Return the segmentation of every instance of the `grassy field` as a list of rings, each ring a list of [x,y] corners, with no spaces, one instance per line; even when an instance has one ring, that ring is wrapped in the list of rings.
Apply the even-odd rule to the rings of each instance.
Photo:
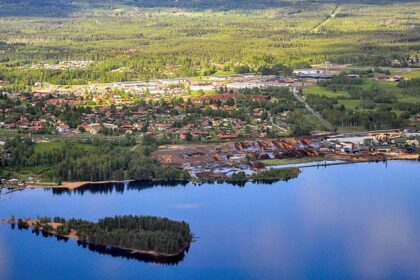
[[[360,101],[358,100],[350,99],[348,100],[338,100],[338,104],[341,105],[343,105],[347,107],[348,108],[356,109],[360,104]]]
[[[56,149],[59,149],[63,147],[65,143],[62,141],[53,141],[49,142],[44,142],[36,143],[34,148],[36,153],[41,153],[49,151]],[[77,146],[86,150],[89,151],[89,150],[93,150],[94,148],[95,147],[90,144],[78,143],[76,143]]]
[[[40,153],[56,149],[59,149],[64,146],[64,144],[63,142],[59,142],[55,141],[57,142],[46,142],[36,143],[34,147],[35,152]]]
[[[312,94],[324,96],[329,97],[347,97],[350,95],[346,92],[344,91],[337,91],[335,92],[328,89],[324,87],[321,87],[317,85],[312,85],[314,86],[309,86],[304,89],[304,94]]]
[[[394,82],[378,82],[370,79],[366,79],[361,86],[364,90],[369,91],[373,90],[376,88],[384,91],[390,94],[397,100],[403,102],[416,103],[420,103],[420,96],[408,96],[403,94],[402,89],[398,87],[398,83]],[[339,91],[335,93],[327,88],[318,86],[310,86],[304,90],[304,94],[311,94],[323,96],[328,97],[337,97],[339,105],[344,105],[349,108],[363,110],[360,106],[360,100],[356,99],[350,99],[350,94],[345,91]],[[376,108],[378,108],[382,105],[386,106],[387,104],[376,103]]]
[[[310,127],[317,130],[323,131],[327,130],[327,129],[316,117],[309,113],[302,113],[302,115],[304,119],[306,124]]]
[[[353,82],[340,82],[340,78],[333,78],[330,82],[320,83],[323,86],[310,86],[304,92],[310,105],[320,111],[323,117],[335,125],[338,132],[350,132],[368,130],[391,128],[416,127],[415,120],[420,108],[420,96],[418,88],[405,88],[404,84],[400,84],[396,82],[387,82],[377,81],[371,78],[365,78],[361,81]],[[344,94],[336,96],[332,91],[333,88],[344,89]]]
[[[13,137],[20,135],[17,130],[8,129],[2,128],[0,128],[0,141],[4,140],[8,138]]]
[[[404,77],[408,79],[419,78],[420,78],[420,68],[419,70],[415,70],[410,72],[401,74]]]

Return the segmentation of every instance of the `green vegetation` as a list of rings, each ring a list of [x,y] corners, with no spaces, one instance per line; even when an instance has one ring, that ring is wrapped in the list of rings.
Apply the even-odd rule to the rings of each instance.
[[[68,236],[74,231],[79,241],[85,243],[97,245],[110,246],[135,252],[151,253],[158,255],[178,255],[186,250],[192,240],[192,235],[189,225],[185,222],[179,222],[170,220],[166,218],[147,216],[136,216],[128,215],[122,216],[108,217],[101,219],[97,222],[93,222],[77,219],[73,219],[65,220],[64,218],[56,217],[52,220],[47,217],[43,217],[36,220],[34,228],[38,230],[64,237]],[[29,227],[26,221],[19,219],[18,224],[25,227]],[[54,229],[52,222],[58,224]]]
[[[194,76],[216,74],[249,72],[273,73],[288,72],[274,65],[286,65],[293,68],[322,63],[326,61],[369,66],[390,66],[393,59],[401,60],[401,66],[407,66],[406,57],[418,55],[419,43],[420,6],[413,1],[370,1],[369,6],[359,1],[341,1],[337,9],[336,1],[139,1],[107,1],[106,5],[98,1],[46,1],[40,5],[38,1],[0,1],[0,14],[9,16],[0,18],[0,80],[9,81],[12,87],[24,89],[39,81],[46,81],[55,84],[84,84],[95,81],[108,82],[164,77]],[[45,62],[54,65],[65,60],[93,60],[88,66],[68,69],[53,69],[36,66]],[[198,8],[193,10],[183,9],[153,9],[152,6],[163,7]],[[334,10],[336,16],[330,17]]]
[[[415,1],[354,1],[295,1],[283,0],[265,1],[180,1],[164,0],[154,1],[132,0],[91,1],[47,0],[26,2],[20,1],[0,1],[0,84],[7,91],[17,90],[30,93],[39,81],[67,87],[81,96],[79,85],[96,86],[103,83],[160,78],[191,77],[198,82],[202,76],[234,74],[249,72],[289,76],[293,69],[327,62],[352,64],[362,75],[361,81],[338,81],[310,86],[303,91],[311,104],[327,104],[337,108],[330,110],[317,106],[324,116],[340,130],[367,129],[401,127],[411,123],[405,112],[416,112],[415,108],[406,109],[419,101],[419,97],[405,92],[389,83],[376,83],[370,79],[381,75],[396,74],[415,79],[420,71],[406,71],[401,67],[419,67],[420,31],[420,8]],[[19,100],[0,100],[0,110],[12,108],[5,125],[18,122],[22,112],[30,113],[29,121],[38,120],[42,115],[49,114],[56,116],[71,128],[80,127],[84,118],[97,106],[106,104],[90,100],[93,96],[85,95],[76,107],[65,105],[60,111],[53,105],[42,107],[43,102],[23,103]],[[291,132],[296,135],[309,133],[313,129],[323,130],[322,126],[303,109],[290,116]],[[32,134],[49,134],[55,131],[50,125]],[[239,111],[229,114],[242,115],[247,109],[238,107]],[[190,96],[201,96],[203,92],[189,92]],[[380,92],[380,98],[374,98],[376,88]],[[345,110],[337,111],[343,104]],[[375,73],[368,70],[376,67]]]
[[[54,141],[52,142],[43,142],[35,143],[34,146],[34,152],[43,154],[41,153],[53,152],[54,150],[58,150],[63,148],[67,142],[63,141]],[[91,151],[95,149],[95,146],[92,144],[80,142],[74,142],[74,145],[79,148],[87,151]]]
[[[420,113],[420,84],[418,79],[414,79],[406,81],[396,82],[378,82],[365,77],[368,73],[362,71],[359,78],[348,76],[349,73],[344,72],[328,81],[320,81],[317,86],[323,90],[318,94],[311,92],[309,93],[305,92],[307,102],[316,110],[320,112],[328,120],[341,131],[386,129],[395,128],[413,127],[417,126],[414,116]],[[343,92],[346,94],[335,95],[334,92]],[[328,92],[331,94],[326,94],[321,92]]]
[[[271,169],[254,174],[248,177],[243,171],[232,174],[227,180],[229,182],[237,182],[239,183],[248,181],[249,179],[261,182],[268,182],[279,181],[281,180],[286,181],[297,177],[301,173],[300,169],[296,168],[288,168],[286,169]]]
[[[310,86],[306,88],[305,89],[305,94],[320,95],[320,96],[331,97],[345,97],[349,96],[347,92],[339,90],[331,90],[327,88],[316,85],[312,86]]]
[[[258,173],[254,174],[252,177],[253,180],[260,181],[266,181],[289,180],[298,177],[301,172],[300,169],[296,168],[288,168],[286,169],[271,169]]]
[[[64,142],[60,142],[56,141],[57,142],[46,142],[36,143],[34,146],[34,152],[37,153],[43,153],[57,149],[61,149],[64,145]]]
[[[40,144],[34,144],[30,139],[18,137],[7,140],[4,149],[0,158],[1,176],[6,177],[10,177],[17,174],[26,179],[29,176],[35,176],[40,179],[59,183],[63,181],[93,181],[126,180],[134,179],[139,180],[158,180],[165,181],[189,179],[189,175],[185,172],[174,168],[166,168],[161,166],[152,159],[143,154],[147,150],[149,154],[153,146],[143,145],[143,151],[131,150],[135,143],[132,138],[128,137],[122,141],[106,141],[96,140],[91,143],[76,143],[72,142]]]
[[[293,69],[314,65],[349,64],[353,67],[335,66],[343,70],[340,75],[302,89],[306,101],[339,131],[369,130],[416,127],[420,118],[419,71],[413,69],[420,66],[420,7],[416,1],[380,0],[362,1],[256,0],[211,1],[167,0],[148,1],[144,0],[76,1],[65,0],[13,1],[0,1],[0,125],[16,131],[0,129],[0,139],[9,139],[1,150],[1,177],[27,177],[58,182],[81,180],[89,181],[139,179],[162,180],[182,180],[190,178],[186,172],[160,166],[148,156],[162,143],[213,142],[236,138],[277,137],[281,135],[306,135],[316,130],[325,130],[319,119],[302,106],[286,88],[276,88],[240,90],[224,87],[224,83],[235,83],[239,77],[229,77],[229,81],[214,76],[241,73],[255,73],[293,78]],[[149,81],[159,78],[170,78],[191,77],[189,82],[165,85],[168,81],[131,86],[111,83],[129,81]],[[386,81],[391,75],[402,75],[412,80],[399,83]],[[36,140],[63,140],[36,144],[19,136],[30,134]],[[122,134],[142,136],[142,145],[133,137],[120,138]],[[221,88],[215,89],[208,76],[215,78]],[[273,78],[259,77],[261,86]],[[103,134],[91,141],[86,134]],[[234,180],[243,180],[244,174],[235,174]],[[276,83],[287,82],[278,77]]]
[[[420,70],[416,70],[406,73],[402,73],[402,76],[409,79],[420,78]]]

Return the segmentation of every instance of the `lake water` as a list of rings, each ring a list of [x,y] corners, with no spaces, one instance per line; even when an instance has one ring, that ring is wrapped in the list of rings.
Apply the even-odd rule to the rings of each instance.
[[[67,242],[35,235],[30,231],[12,230],[10,225],[0,224],[0,280],[15,279],[420,279],[420,162],[399,162],[368,163],[317,168],[305,168],[297,179],[268,185],[248,183],[243,187],[224,184],[161,186],[150,187],[139,184],[114,188],[96,188],[92,191],[67,192],[59,194],[41,189],[22,191],[0,197],[0,218],[9,218],[12,213],[17,217],[55,216],[72,217],[94,220],[106,216],[121,214],[152,215],[187,221],[198,240],[194,242],[183,260],[176,265],[165,265],[132,260],[94,252],[79,246],[72,239]]]

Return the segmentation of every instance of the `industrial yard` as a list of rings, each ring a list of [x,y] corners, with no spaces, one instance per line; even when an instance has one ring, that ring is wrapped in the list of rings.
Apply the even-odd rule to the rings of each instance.
[[[249,175],[271,168],[302,167],[316,165],[325,165],[358,162],[393,160],[419,160],[418,153],[420,134],[416,132],[400,131],[383,131],[346,135],[334,135],[322,137],[318,136],[289,137],[261,140],[249,140],[212,144],[171,145],[163,146],[157,151],[152,154],[162,165],[180,168],[188,171],[194,179],[219,179],[227,178],[233,174],[242,171]]]

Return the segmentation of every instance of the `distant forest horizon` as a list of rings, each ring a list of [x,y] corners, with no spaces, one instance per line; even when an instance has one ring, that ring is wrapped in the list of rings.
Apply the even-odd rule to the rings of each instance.
[[[0,0],[0,16],[61,16],[70,14],[84,9],[95,8],[114,8],[117,6],[133,6],[141,8],[181,8],[201,10],[209,9],[218,10],[253,9],[272,8],[290,6],[298,6],[304,4],[308,4],[313,5],[318,3],[321,4],[333,3],[340,4],[388,4],[418,2],[415,0],[324,0],[232,0],[228,1],[222,0],[107,0],[103,1],[99,0],[9,0]]]

